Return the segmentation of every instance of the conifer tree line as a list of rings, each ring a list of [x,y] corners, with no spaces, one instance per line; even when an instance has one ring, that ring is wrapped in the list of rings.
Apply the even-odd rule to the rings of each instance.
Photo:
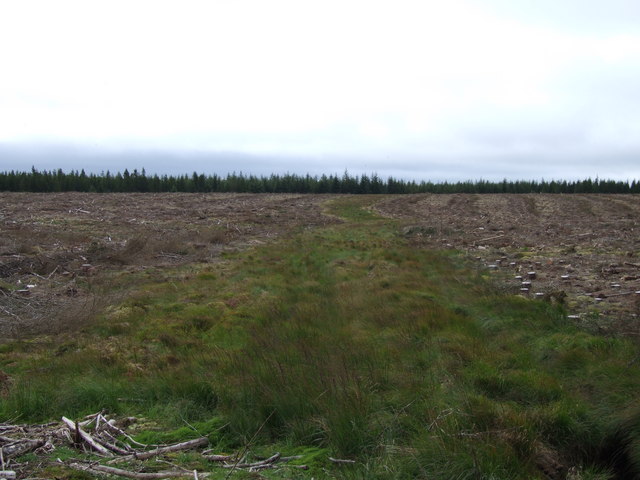
[[[199,174],[195,172],[191,175],[147,175],[144,169],[116,173],[86,174],[84,170],[65,173],[62,169],[48,171],[32,168],[30,172],[6,171],[0,173],[0,191],[29,192],[62,192],[71,191],[104,193],[117,192],[191,192],[195,193],[222,192],[253,193],[328,193],[373,194],[444,193],[619,193],[623,194],[640,193],[640,180],[622,181],[591,179],[574,181],[552,180],[487,181],[483,180],[456,182],[408,181],[391,177],[382,180],[377,174],[350,175],[346,170],[342,175],[333,174],[317,176],[290,174],[259,176],[234,173],[224,176]]]

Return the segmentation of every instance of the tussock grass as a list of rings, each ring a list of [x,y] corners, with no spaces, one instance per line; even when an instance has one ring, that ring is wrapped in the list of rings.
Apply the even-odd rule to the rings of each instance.
[[[634,407],[640,382],[637,365],[631,364],[639,349],[628,340],[595,336],[572,325],[559,305],[511,296],[496,290],[452,252],[435,252],[411,248],[400,234],[400,225],[377,217],[367,209],[370,197],[343,197],[328,206],[329,213],[344,218],[342,225],[304,231],[276,243],[233,255],[214,267],[180,267],[166,281],[145,283],[134,296],[109,310],[101,321],[72,338],[63,336],[47,346],[24,342],[3,347],[1,367],[17,379],[0,404],[0,418],[43,419],[61,415],[78,415],[103,408],[126,413],[137,412],[177,428],[193,422],[214,422],[229,449],[244,444],[260,429],[257,444],[304,448],[359,460],[358,466],[342,469],[335,475],[347,478],[544,478],[545,472],[575,469],[582,478],[614,478],[622,472],[640,473],[640,416]],[[319,461],[312,474],[326,477],[330,465]],[[56,357],[47,357],[55,344]]]

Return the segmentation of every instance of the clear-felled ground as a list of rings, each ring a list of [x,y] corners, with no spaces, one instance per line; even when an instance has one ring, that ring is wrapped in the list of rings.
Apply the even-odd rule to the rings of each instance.
[[[221,254],[272,240],[299,227],[324,225],[336,221],[322,214],[320,204],[326,199],[318,196],[286,195],[204,194],[92,194],[72,192],[49,194],[0,192],[0,338],[7,339],[35,333],[47,333],[77,328],[92,315],[113,301],[113,285],[130,283],[121,274],[134,274],[152,268],[170,268],[191,263],[215,262]]]
[[[142,443],[159,443],[160,432],[171,432],[171,443],[205,435],[213,452],[258,458],[280,452],[284,456],[298,456],[310,470],[261,471],[258,478],[450,479],[454,478],[612,480],[640,477],[639,351],[635,338],[600,334],[629,326],[634,317],[621,303],[612,316],[585,315],[580,319],[566,318],[583,304],[566,286],[568,310],[559,305],[565,281],[554,276],[567,274],[566,285],[592,286],[588,266],[609,257],[623,268],[635,268],[635,198],[624,197],[626,216],[609,213],[607,197],[515,196],[409,196],[93,195],[63,194],[50,196],[2,195],[2,321],[13,327],[12,334],[47,332],[0,344],[0,422],[39,423],[66,416],[74,420],[101,410],[123,417],[138,416]],[[77,479],[79,475],[56,460],[77,455],[61,444],[52,451],[28,453],[12,460],[19,477]],[[228,472],[195,458],[178,454],[159,457],[183,468],[191,479],[194,468],[211,474],[210,478],[229,478]],[[549,290],[549,301],[522,298],[512,276],[536,270],[532,292]],[[587,241],[604,215],[612,225]],[[580,212],[591,212],[592,218],[569,223]],[[146,473],[154,473],[161,465],[145,465]],[[480,270],[467,259],[480,257]],[[246,478],[246,472],[233,472],[233,478]],[[88,454],[86,461],[105,462]]]
[[[44,194],[0,192],[0,335],[7,337],[65,327],[72,317],[81,322],[85,315],[101,307],[95,294],[105,273],[213,261],[222,253],[272,239],[301,226],[317,226],[335,222],[334,218],[323,215],[321,205],[330,195],[172,194],[96,194],[76,193]],[[640,196],[628,195],[428,195],[381,196],[375,207],[378,213],[407,221],[405,233],[418,246],[464,250],[490,273],[503,279],[504,288],[515,293],[564,300],[570,313],[580,322],[597,332],[640,336],[640,248]]]
[[[491,274],[499,276],[505,289],[532,297],[564,299],[570,315],[575,315],[577,321],[594,331],[607,334],[620,334],[636,337],[640,334],[640,289],[640,195],[554,195],[542,194],[520,195],[457,195],[420,195],[389,197],[375,205],[381,214],[409,221],[404,233],[418,245],[433,248],[450,248],[465,251]],[[529,278],[529,272],[535,272],[535,278]]]

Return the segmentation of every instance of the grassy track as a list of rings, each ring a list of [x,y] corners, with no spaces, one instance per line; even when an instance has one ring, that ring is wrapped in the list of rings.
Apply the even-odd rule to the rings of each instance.
[[[0,419],[43,420],[62,415],[75,416],[104,408],[149,418],[166,429],[184,427],[174,435],[182,438],[204,432],[218,449],[229,450],[243,446],[265,422],[254,448],[306,454],[303,460],[315,467],[301,477],[489,479],[545,478],[573,466],[580,479],[616,478],[616,468],[640,470],[640,410],[636,404],[640,383],[638,348],[628,340],[592,336],[573,327],[560,307],[497,292],[486,277],[468,268],[456,253],[414,249],[405,241],[396,222],[377,217],[366,208],[374,197],[341,197],[327,205],[328,212],[345,220],[337,226],[306,230],[278,242],[231,255],[215,266],[193,266],[171,273],[149,270],[140,280],[136,293],[122,304],[113,306],[95,325],[77,334],[1,345],[0,368],[15,379],[0,401]],[[332,466],[326,459],[327,454],[358,460],[355,466]],[[616,451],[617,467],[611,460]]]

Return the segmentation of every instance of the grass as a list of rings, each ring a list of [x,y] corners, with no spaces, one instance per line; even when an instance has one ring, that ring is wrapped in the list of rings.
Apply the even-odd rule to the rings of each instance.
[[[544,478],[544,469],[574,467],[582,478],[614,478],[626,469],[640,475],[640,412],[635,405],[640,384],[637,366],[638,347],[628,340],[593,336],[570,323],[560,306],[504,294],[473,270],[454,252],[435,252],[409,247],[398,223],[376,217],[368,208],[372,197],[342,197],[327,206],[327,212],[345,220],[340,225],[303,231],[272,244],[231,255],[219,264],[182,266],[170,274],[151,270],[131,297],[109,309],[96,324],[79,333],[1,346],[0,368],[15,379],[0,403],[0,419],[45,420],[62,415],[77,416],[104,408],[128,415],[134,413],[153,420],[174,439],[189,438],[196,430],[210,436],[212,443],[225,450],[240,448],[260,429],[255,448],[278,448],[288,454],[307,451],[314,478]],[[358,459],[357,466],[335,466],[328,462],[327,455]]]

